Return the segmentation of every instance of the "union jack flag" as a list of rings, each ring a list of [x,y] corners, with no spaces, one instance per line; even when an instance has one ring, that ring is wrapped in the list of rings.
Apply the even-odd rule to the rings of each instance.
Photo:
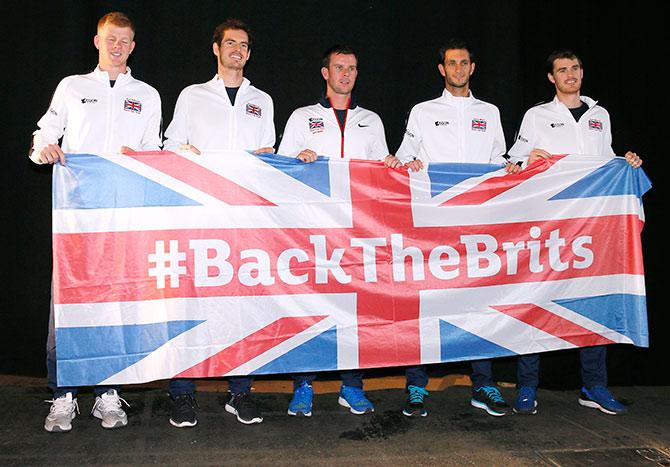
[[[246,106],[246,112],[248,115],[252,115],[256,117],[261,117],[262,113],[262,110],[260,106],[251,103],[247,103]]]
[[[309,121],[309,128],[310,132],[315,133],[322,132],[324,129],[324,123],[323,118],[309,118],[308,123]]]
[[[487,123],[485,119],[472,119],[472,124],[471,126],[472,130],[479,131],[486,131]]]
[[[602,123],[600,120],[594,119],[590,119],[588,123],[589,127],[589,129],[593,130],[602,131],[603,127]]]
[[[152,152],[127,155],[68,155],[68,164],[54,169],[54,296],[59,385],[122,384],[170,378],[297,372],[406,365],[494,357],[609,343],[648,345],[645,295],[639,236],[643,223],[641,196],[650,187],[645,175],[620,160],[561,155],[535,164],[517,175],[506,175],[497,166],[476,164],[432,164],[419,173],[386,169],[381,162],[320,159],[307,165],[290,158],[233,152],[199,155]]]
[[[126,98],[124,101],[124,110],[136,113],[141,113],[142,106],[141,101],[134,99]]]

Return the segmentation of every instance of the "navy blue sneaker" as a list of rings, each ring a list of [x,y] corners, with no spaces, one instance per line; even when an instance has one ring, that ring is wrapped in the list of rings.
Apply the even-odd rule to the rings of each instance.
[[[293,416],[301,415],[309,418],[312,414],[313,387],[306,382],[303,382],[294,389],[294,395],[288,407],[288,415]]]
[[[518,414],[536,414],[537,412],[536,387],[522,386],[518,388],[517,397],[514,404],[513,411]]]
[[[579,400],[579,404],[586,407],[597,409],[604,413],[612,415],[624,414],[628,411],[627,407],[615,399],[606,386],[596,386],[589,389],[582,387]]]
[[[424,398],[430,394],[424,388],[412,385],[407,386],[408,396],[402,412],[405,416],[412,417],[421,416],[419,417],[424,417],[428,415],[428,413],[424,406]]]
[[[358,415],[364,414],[370,412],[374,412],[374,406],[367,398],[362,388],[343,385],[342,384],[338,401],[341,406],[349,408],[351,413]]]
[[[484,386],[473,390],[473,396],[471,400],[471,406],[484,410],[489,414],[493,416],[502,416],[506,414],[509,409],[509,405],[504,400],[498,388],[491,386]]]
[[[240,393],[236,394],[232,394],[230,399],[225,406],[225,410],[229,413],[236,415],[238,421],[244,424],[253,424],[262,422],[263,418],[259,410],[248,393]]]

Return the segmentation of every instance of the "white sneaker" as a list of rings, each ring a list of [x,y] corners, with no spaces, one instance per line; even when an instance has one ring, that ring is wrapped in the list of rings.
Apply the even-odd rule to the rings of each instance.
[[[44,429],[49,432],[69,432],[72,428],[72,424],[71,422],[79,412],[79,409],[76,398],[72,399],[72,393],[69,392],[59,398],[45,401],[51,403],[50,413],[45,420]]]
[[[93,416],[102,420],[101,424],[103,428],[111,429],[112,428],[119,428],[127,425],[127,416],[122,407],[121,402],[125,403],[129,408],[129,404],[123,399],[119,397],[116,390],[111,389],[100,396],[96,397],[92,412]]]

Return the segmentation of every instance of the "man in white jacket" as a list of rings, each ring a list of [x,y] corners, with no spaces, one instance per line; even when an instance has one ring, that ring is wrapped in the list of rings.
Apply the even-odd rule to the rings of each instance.
[[[582,60],[570,50],[553,52],[546,61],[548,79],[554,85],[556,94],[552,101],[532,107],[525,114],[515,143],[508,155],[524,164],[531,164],[536,160],[549,158],[556,154],[575,154],[611,157],[616,156],[611,146],[612,139],[609,113],[589,97],[580,95],[583,76]],[[607,388],[606,346],[595,346],[580,349],[581,370],[583,386],[579,400],[580,405],[598,409],[607,414],[621,414],[626,412],[626,407],[614,398]],[[513,410],[518,413],[533,414],[537,413],[536,389],[539,382],[539,354],[519,356],[517,372],[518,395]],[[628,151],[624,157],[632,167],[638,168],[643,162],[633,151]]]
[[[248,79],[243,76],[244,68],[251,54],[251,42],[248,25],[238,20],[230,19],[216,27],[212,45],[213,53],[217,58],[217,73],[209,82],[187,86],[180,94],[176,104],[173,118],[165,132],[166,140],[163,147],[167,150],[189,150],[197,154],[203,151],[252,150],[258,153],[267,152],[274,152],[273,146],[275,141],[274,110],[272,98],[266,93],[253,86]]]
[[[38,123],[38,130],[34,132],[33,145],[29,158],[39,164],[66,163],[65,153],[111,153],[138,150],[157,150],[160,146],[161,101],[158,92],[152,87],[132,77],[127,61],[135,46],[134,38],[135,28],[130,19],[123,13],[114,12],[104,15],[99,21],[93,43],[99,52],[99,63],[94,71],[85,75],[75,75],[64,78],[57,87],[48,110]],[[50,432],[64,432],[72,430],[72,422],[79,410],[77,403],[77,387],[58,387],[56,369],[56,349],[52,301],[47,348],[48,387],[54,392],[50,412],[45,421],[44,428]],[[127,416],[122,407],[117,388],[97,386],[94,390],[96,399],[92,414],[102,420],[103,428],[114,428],[127,426]]]
[[[519,166],[509,163],[505,157],[506,146],[498,108],[473,96],[469,84],[475,69],[473,54],[463,40],[453,39],[439,50],[438,70],[444,78],[445,88],[441,96],[435,99],[417,104],[410,112],[404,137],[395,157],[390,158],[389,165],[394,168],[404,164],[411,170],[421,170],[424,166],[423,162],[450,162],[500,164],[505,166],[508,173],[514,173],[520,170]],[[509,408],[493,381],[491,360],[472,361],[472,394],[471,405],[495,416],[504,416]],[[410,417],[428,415],[423,400],[428,394],[425,388],[429,378],[423,366],[411,366],[406,369],[406,383],[408,395],[402,414]]]
[[[277,154],[295,157],[306,163],[314,162],[320,154],[333,158],[383,160],[389,156],[382,120],[377,114],[359,106],[353,93],[358,73],[357,57],[353,49],[348,46],[338,44],[329,48],[323,55],[321,73],[326,85],[325,95],[315,104],[296,109],[289,118]],[[341,371],[342,382],[338,403],[343,406],[349,408],[351,413],[359,415],[374,411],[374,406],[367,398],[363,390],[363,371],[357,370]],[[293,415],[311,416],[313,395],[312,384],[316,374],[306,374],[294,375],[294,395],[289,405],[288,414]]]
[[[235,150],[253,150],[257,153],[272,153],[275,138],[273,101],[268,94],[254,87],[244,75],[244,68],[251,54],[251,36],[249,28],[244,22],[236,19],[229,19],[216,27],[212,41],[212,50],[217,59],[217,73],[209,82],[189,86],[182,91],[177,101],[173,119],[165,132],[166,140],[164,146],[166,150],[187,150],[199,155],[203,151],[211,152]],[[169,393],[174,402],[169,422],[176,427],[191,427],[197,424],[194,381],[184,378],[170,380]],[[261,423],[263,419],[259,410],[250,396],[253,378],[244,376],[229,377],[231,397],[225,407],[226,411],[237,416],[237,420],[245,424]]]
[[[353,91],[358,73],[356,53],[350,47],[343,45],[336,45],[325,51],[321,71],[326,84],[326,91],[316,104],[298,108],[291,115],[286,125],[277,154],[298,158],[304,162],[313,162],[319,154],[333,158],[382,160],[389,155],[382,121],[376,113],[359,106]]]

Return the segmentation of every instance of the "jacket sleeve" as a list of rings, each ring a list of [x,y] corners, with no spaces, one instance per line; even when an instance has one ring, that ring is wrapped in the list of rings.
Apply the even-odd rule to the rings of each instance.
[[[273,102],[272,98],[268,96],[267,117],[264,123],[263,129],[262,142],[259,148],[253,148],[258,149],[262,147],[274,147],[276,140],[276,136],[274,122],[274,111]]]
[[[296,157],[300,151],[304,150],[305,140],[304,136],[300,131],[300,120],[299,111],[297,110],[292,113],[287,122],[277,153],[289,157]]]
[[[375,137],[368,155],[368,159],[375,160],[383,160],[389,154],[388,147],[385,136],[384,125],[380,118],[377,115],[377,123],[375,127]]]
[[[499,110],[496,107],[495,112],[495,122],[496,126],[493,143],[492,150],[490,157],[490,162],[494,164],[504,164],[508,161],[503,157],[506,153],[506,144],[503,130],[501,122]]]
[[[164,150],[179,150],[181,145],[188,144],[188,92],[185,88],[180,94],[177,100],[172,120],[165,132]]]
[[[612,147],[612,143],[611,122],[609,113],[605,110],[606,118],[607,132],[606,132],[603,150],[606,156],[613,157],[616,155]]]
[[[531,111],[529,109],[524,116],[514,144],[510,149],[508,153],[511,159],[511,162],[516,162],[520,161],[525,162],[530,154],[531,150],[534,149],[536,142],[534,117]]]
[[[418,110],[415,106],[411,111],[408,119],[404,136],[400,146],[396,153],[396,157],[405,163],[411,161],[416,158],[419,158],[422,139],[418,117]]]
[[[47,111],[37,123],[38,129],[33,134],[33,142],[29,157],[34,163],[41,164],[38,157],[40,151],[49,144],[57,144],[59,140],[64,134],[66,127],[68,117],[67,112],[67,92],[69,84],[69,79],[65,78],[60,82],[55,91],[49,107]]]
[[[154,97],[151,110],[151,115],[143,136],[141,144],[141,150],[145,151],[152,150],[156,150],[160,149],[162,136],[161,133],[162,115],[161,102],[160,96],[157,91],[154,91]]]

